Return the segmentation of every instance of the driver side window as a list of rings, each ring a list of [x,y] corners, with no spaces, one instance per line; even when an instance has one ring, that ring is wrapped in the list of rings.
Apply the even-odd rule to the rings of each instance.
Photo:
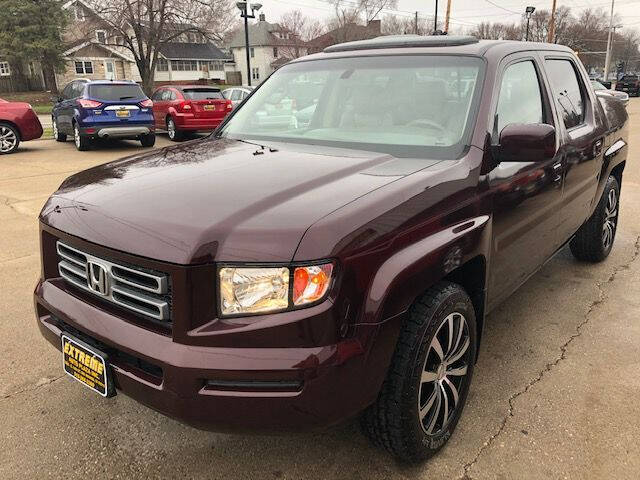
[[[533,61],[529,60],[513,64],[506,68],[503,74],[494,122],[494,140],[497,141],[497,137],[505,126],[512,124],[531,124],[544,123],[543,101],[537,73]]]

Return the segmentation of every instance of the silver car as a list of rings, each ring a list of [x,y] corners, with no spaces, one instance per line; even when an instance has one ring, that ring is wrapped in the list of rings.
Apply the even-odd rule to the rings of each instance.
[[[230,99],[234,108],[246,98],[252,91],[256,87],[250,86],[241,86],[239,87],[233,87],[223,90],[222,94],[226,99]]]
[[[625,106],[629,103],[629,95],[625,92],[608,89],[602,84],[595,80],[591,80],[591,84],[596,94],[603,95],[609,95],[617,98],[622,101]]]

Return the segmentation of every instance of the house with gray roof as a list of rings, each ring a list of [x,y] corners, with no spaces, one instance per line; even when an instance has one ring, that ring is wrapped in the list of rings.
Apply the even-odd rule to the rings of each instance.
[[[267,22],[264,14],[260,14],[258,22],[249,24],[249,46],[251,74],[251,85],[257,85],[276,69],[290,60],[307,54],[306,44],[297,35],[276,23]],[[244,27],[236,32],[229,45],[236,69],[241,75],[243,85],[248,85],[247,76],[246,53]]]

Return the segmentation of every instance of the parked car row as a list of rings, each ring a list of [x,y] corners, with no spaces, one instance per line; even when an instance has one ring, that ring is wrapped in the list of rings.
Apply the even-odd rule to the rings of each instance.
[[[54,139],[62,143],[71,135],[78,150],[87,150],[95,140],[115,138],[139,140],[144,148],[155,145],[155,133],[159,130],[167,131],[170,140],[179,141],[192,133],[211,131],[218,127],[230,111],[250,93],[252,89],[245,87],[235,87],[226,92],[217,87],[197,85],[169,85],[156,88],[149,99],[137,83],[129,81],[118,81],[78,79],[69,83],[54,100],[52,123]]]

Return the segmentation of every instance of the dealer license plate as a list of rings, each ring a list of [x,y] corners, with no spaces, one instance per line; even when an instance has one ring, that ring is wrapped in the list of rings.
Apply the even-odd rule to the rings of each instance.
[[[210,111],[214,111],[215,109],[215,105],[204,105],[204,110]]]
[[[71,337],[67,333],[61,336],[62,343],[63,361],[63,370],[69,375],[92,390],[104,397],[110,396],[115,393],[110,376],[106,355],[92,347],[81,341]]]

